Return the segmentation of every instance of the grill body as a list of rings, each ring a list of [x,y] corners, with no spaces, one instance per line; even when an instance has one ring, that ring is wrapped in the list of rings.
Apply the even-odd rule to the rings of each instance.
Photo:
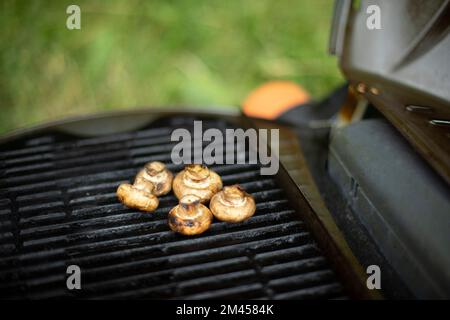
[[[178,203],[172,194],[160,198],[160,206],[153,214],[143,213],[124,207],[116,198],[115,191],[120,183],[130,181],[145,162],[157,160],[167,163],[169,168],[177,173],[183,167],[171,164],[170,152],[175,143],[169,140],[173,129],[182,127],[193,131],[193,120],[203,120],[203,128],[213,127],[222,130],[234,127],[229,122],[215,118],[176,116],[161,118],[138,130],[91,137],[81,137],[50,129],[10,141],[0,148],[0,295],[5,298],[150,298],[158,299],[257,298],[285,299],[306,298],[347,298],[343,288],[301,216],[291,204],[277,180],[270,176],[260,176],[260,165],[240,164],[211,166],[222,178],[225,185],[239,183],[254,196],[257,204],[256,214],[244,223],[232,224],[215,221],[207,232],[197,237],[187,237],[171,232],[167,223],[167,212]],[[78,265],[81,269],[81,290],[68,290],[66,286],[68,265]],[[245,147],[237,145],[235,149],[238,155],[245,156]]]

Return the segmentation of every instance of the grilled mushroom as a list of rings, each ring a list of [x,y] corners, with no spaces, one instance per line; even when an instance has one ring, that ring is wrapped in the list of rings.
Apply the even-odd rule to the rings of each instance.
[[[209,201],[213,195],[222,189],[222,181],[219,175],[213,171],[208,169],[206,166],[197,164],[193,164],[186,166],[184,170],[177,174],[173,182],[173,190],[178,199],[181,199],[184,195],[191,194],[199,197],[201,203],[205,203]]]
[[[168,222],[171,229],[176,232],[186,235],[196,235],[202,233],[208,229],[213,219],[213,216],[210,210],[204,205],[200,203],[200,198],[194,195],[185,195],[180,199],[180,203],[171,210],[168,215]]]
[[[136,177],[135,184],[144,179],[150,181],[154,186],[153,194],[157,196],[161,196],[166,194],[170,192],[172,187],[173,175],[166,167],[163,163],[156,161],[147,163],[143,169],[138,173]]]
[[[225,186],[222,191],[213,196],[209,206],[213,214],[217,219],[228,222],[241,222],[251,217],[254,213],[256,209],[255,202],[252,196],[244,191],[239,185]]]
[[[154,195],[152,193],[154,186],[150,183],[141,181],[139,184],[129,185],[131,184],[122,184],[118,186],[117,193],[118,199],[125,205],[130,208],[136,209],[142,211],[150,212],[155,211],[159,204],[159,199]]]
[[[141,177],[136,177],[134,182],[132,186],[137,189],[147,192],[156,196],[154,191],[155,189],[155,187],[153,183],[148,180]]]

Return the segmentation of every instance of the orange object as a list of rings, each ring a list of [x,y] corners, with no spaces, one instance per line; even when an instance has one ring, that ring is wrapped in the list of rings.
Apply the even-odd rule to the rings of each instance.
[[[300,104],[307,103],[310,99],[310,95],[301,86],[289,81],[272,81],[262,85],[250,93],[243,103],[243,112],[248,116],[267,119],[274,119],[276,118],[286,111]]]

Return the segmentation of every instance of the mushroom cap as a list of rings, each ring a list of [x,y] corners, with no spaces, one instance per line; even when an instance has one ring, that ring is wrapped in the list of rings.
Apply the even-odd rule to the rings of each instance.
[[[186,195],[180,199],[180,204],[171,209],[168,215],[168,222],[171,229],[184,235],[194,235],[201,234],[209,228],[213,220],[213,216],[211,212],[207,207],[200,203],[200,198],[194,195]]]
[[[157,161],[152,161],[154,162],[149,162],[144,165],[144,168],[148,171],[150,175],[155,175],[165,170],[166,168],[165,164],[161,162]]]
[[[116,193],[119,200],[121,202],[126,206],[130,208],[136,209],[141,211],[150,212],[155,211],[159,204],[159,199],[154,195],[143,188],[139,188],[135,186],[128,184],[121,184],[118,188]]]
[[[136,177],[136,178],[132,186],[137,189],[142,190],[151,194],[155,194],[154,193],[155,188],[153,183],[146,179],[142,177]]]
[[[162,162],[154,161],[146,164],[142,170],[140,170],[136,177],[134,184],[143,179],[147,180],[154,185],[154,190],[151,192],[157,196],[161,196],[166,194],[171,191],[173,179],[173,175],[166,167]]]
[[[205,203],[209,201],[215,193],[222,189],[222,181],[219,175],[205,166],[197,164],[193,164],[185,167],[186,168],[177,174],[173,182],[173,189],[177,198],[180,199],[185,195],[191,194],[199,197],[201,203]]]
[[[241,222],[251,217],[255,213],[256,207],[253,197],[242,189],[239,185],[225,186],[223,190],[214,195],[210,202],[210,207],[211,211],[216,218],[222,221],[231,222]]]

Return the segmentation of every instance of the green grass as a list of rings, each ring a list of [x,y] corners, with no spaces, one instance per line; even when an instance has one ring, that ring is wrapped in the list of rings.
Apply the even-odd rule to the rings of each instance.
[[[292,80],[304,86],[316,98],[323,96],[343,81],[337,67],[336,59],[326,54],[333,1],[325,0],[294,1],[290,0],[270,0],[122,1],[27,1],[12,2],[7,0],[0,3],[0,101],[1,105],[0,132],[70,115],[121,108],[125,109],[141,106],[185,105],[210,107],[220,105],[237,107],[251,90],[268,80],[281,79]],[[66,30],[66,7],[74,3],[81,7],[82,30]]]

